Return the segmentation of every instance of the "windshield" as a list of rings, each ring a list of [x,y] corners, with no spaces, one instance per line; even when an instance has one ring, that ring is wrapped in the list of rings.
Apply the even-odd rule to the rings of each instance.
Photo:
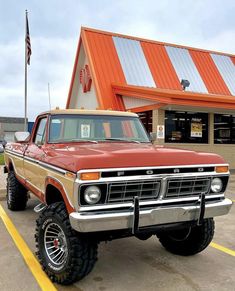
[[[138,117],[123,116],[89,115],[82,115],[55,115],[51,116],[50,122],[49,137],[49,142],[54,143],[79,142],[85,142],[83,141],[92,142],[106,141],[131,142],[138,142],[143,143],[150,142],[149,138],[143,126]]]

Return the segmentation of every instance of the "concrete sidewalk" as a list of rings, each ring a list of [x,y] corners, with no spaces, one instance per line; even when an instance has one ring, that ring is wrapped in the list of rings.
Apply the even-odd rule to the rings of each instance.
[[[0,251],[1,255],[0,266],[1,271],[0,274],[0,290],[17,291],[30,290],[37,291],[41,290],[24,261],[20,253],[16,247],[13,241],[10,237],[1,219],[0,220],[0,231],[1,235],[0,240]]]

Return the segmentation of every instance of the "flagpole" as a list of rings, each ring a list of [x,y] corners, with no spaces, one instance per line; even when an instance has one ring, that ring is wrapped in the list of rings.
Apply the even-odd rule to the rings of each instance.
[[[25,23],[25,97],[24,95],[25,100],[23,101],[25,101],[24,116],[24,131],[28,131],[27,126],[27,44],[26,40],[27,34],[27,15],[28,13],[26,9],[25,14],[26,12]]]
[[[51,102],[50,89],[50,85],[48,82],[48,91],[49,105],[49,110],[51,110]]]

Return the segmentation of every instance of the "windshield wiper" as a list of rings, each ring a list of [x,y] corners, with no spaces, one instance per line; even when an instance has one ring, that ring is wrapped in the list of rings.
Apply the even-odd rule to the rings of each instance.
[[[141,143],[139,141],[133,140],[126,140],[118,138],[106,138],[105,141],[107,140],[108,141],[118,141],[132,143],[132,142],[135,143]]]
[[[68,141],[71,142],[85,142],[96,143],[97,145],[98,142],[94,140],[79,139],[72,139]]]

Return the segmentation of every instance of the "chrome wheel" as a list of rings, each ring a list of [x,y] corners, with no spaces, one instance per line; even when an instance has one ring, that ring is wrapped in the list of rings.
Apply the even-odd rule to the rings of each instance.
[[[61,227],[57,224],[53,222],[46,227],[44,235],[44,246],[48,257],[51,262],[55,265],[59,266],[63,265],[66,260],[67,260],[68,254],[68,250],[66,238],[64,232]]]
[[[97,241],[89,241],[85,238],[81,237],[78,233],[73,230],[71,226],[68,213],[65,204],[62,202],[56,202],[49,205],[41,211],[36,222],[36,231],[35,235],[36,249],[36,253],[44,271],[52,281],[64,285],[68,285],[80,280],[91,272],[97,259]]]

